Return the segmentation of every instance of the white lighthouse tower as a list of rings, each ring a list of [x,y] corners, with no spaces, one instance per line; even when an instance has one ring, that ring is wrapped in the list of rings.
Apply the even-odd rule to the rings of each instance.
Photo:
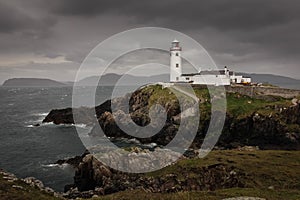
[[[179,45],[179,41],[178,41],[175,39],[172,43],[172,45],[170,49],[170,82],[176,82],[180,81],[182,74],[182,66],[181,53],[182,49]]]

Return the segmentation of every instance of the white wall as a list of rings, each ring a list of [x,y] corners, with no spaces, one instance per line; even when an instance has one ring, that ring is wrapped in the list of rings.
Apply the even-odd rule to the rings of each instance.
[[[242,82],[245,83],[251,83],[252,79],[251,81],[251,78],[247,78],[243,77]]]
[[[230,76],[231,82],[234,83],[239,83],[237,84],[242,83],[242,78],[244,77],[240,76],[237,76],[233,75],[235,76]]]
[[[173,51],[170,51],[171,56],[170,57],[170,81],[172,82],[176,82],[181,80],[177,79],[179,80],[175,79],[178,77],[179,78],[182,74],[182,67],[181,56],[181,52],[176,50],[171,50]],[[178,67],[176,66],[178,63]],[[175,55],[177,54],[178,56]]]
[[[198,84],[213,85],[217,85],[215,86],[222,85],[230,85],[230,79],[225,75],[197,75],[190,78],[194,81],[193,84]]]

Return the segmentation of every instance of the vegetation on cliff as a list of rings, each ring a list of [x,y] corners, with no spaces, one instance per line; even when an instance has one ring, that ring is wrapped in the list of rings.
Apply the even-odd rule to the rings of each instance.
[[[190,159],[182,159],[175,164],[155,172],[145,174],[141,174],[141,181],[148,178],[166,180],[169,181],[157,186],[158,188],[162,187],[173,190],[175,181],[181,181],[190,180],[189,185],[196,188],[192,190],[180,191],[175,190],[168,192],[150,192],[152,186],[146,184],[141,187],[130,190],[124,190],[124,188],[111,194],[103,194],[104,189],[99,184],[94,191],[73,194],[73,198],[80,197],[90,198],[94,196],[92,199],[106,200],[121,199],[125,200],[156,199],[166,199],[191,200],[195,199],[212,200],[217,200],[234,197],[247,196],[265,198],[269,200],[280,200],[284,199],[295,200],[300,199],[300,151],[264,151],[247,149],[240,150],[212,151],[208,156],[203,159],[198,158]],[[235,187],[222,189],[213,189],[197,190],[197,186],[205,184],[198,178],[203,170],[220,164],[229,168],[234,172],[240,172],[239,181],[243,184],[239,187]],[[20,180],[9,181],[6,174],[0,174],[0,195],[1,199],[41,199],[50,200],[61,199],[42,191],[38,187],[33,187]],[[110,181],[106,178],[110,175],[114,178],[123,177],[107,172],[103,174],[98,174],[98,181]],[[130,184],[120,179],[116,179],[115,189],[122,185]],[[92,168],[89,168],[92,175],[93,173]],[[83,178],[88,174],[82,174]],[[91,166],[85,165],[86,169]],[[178,189],[178,184],[174,187]],[[166,177],[172,177],[167,180]],[[108,191],[109,188],[104,188]],[[189,177],[182,177],[185,175]]]
[[[44,188],[41,182],[33,178],[21,179],[18,178],[14,175],[0,170],[0,199],[3,200],[22,200],[26,199],[30,200],[32,199],[47,200],[57,200],[61,199],[54,191],[49,188]],[[36,184],[37,181],[40,184]]]
[[[196,158],[184,158],[176,163],[158,171],[146,174],[133,175],[115,171],[92,158],[91,155],[86,155],[78,166],[74,184],[68,187],[69,197],[100,195],[106,195],[102,199],[115,199],[121,197],[125,199],[157,198],[170,199],[199,199],[199,195],[205,199],[218,199],[236,196],[257,196],[269,199],[299,199],[300,156],[299,151],[281,151],[285,150],[300,150],[300,112],[299,97],[290,98],[285,98],[281,95],[266,95],[259,93],[248,95],[249,87],[245,94],[242,87],[238,88],[239,92],[218,92],[211,96],[208,89],[202,86],[195,86],[194,91],[199,100],[200,124],[195,140],[191,147],[195,149],[200,148],[211,118],[211,102],[214,101],[217,105],[217,112],[222,112],[220,108],[220,97],[226,97],[226,118],[221,137],[219,139],[216,149],[227,149],[225,150],[213,150],[205,159]],[[166,124],[160,132],[151,138],[137,139],[142,143],[149,143],[154,142],[162,146],[170,142],[176,133],[180,124],[180,117],[184,112],[180,107],[177,97],[171,89],[165,88],[160,85],[149,85],[138,90],[131,95],[107,101],[96,107],[96,118],[91,114],[93,110],[88,108],[54,110],[45,118],[44,122],[65,123],[74,123],[72,113],[78,113],[82,122],[93,121],[98,122],[106,135],[113,138],[134,138],[121,130],[117,125],[114,119],[116,117],[127,123],[133,123],[128,121],[128,117],[141,127],[150,124],[149,110],[152,105],[159,104],[164,107],[167,113]],[[129,114],[122,112],[112,113],[111,108],[112,102],[122,107],[129,102]],[[96,125],[90,133],[91,137],[97,136],[99,130]],[[182,102],[187,105],[194,101],[190,98],[184,98]],[[254,145],[250,151],[242,149]],[[255,149],[262,149],[267,151],[259,151]],[[92,192],[86,192],[92,188]],[[85,192],[80,194],[80,190]],[[289,97],[294,95],[288,94]]]
[[[92,183],[96,183],[93,188],[93,192],[84,192],[83,195],[88,196],[98,195],[100,199],[196,199],[206,199],[211,200],[242,196],[251,196],[264,198],[272,200],[291,199],[300,199],[300,151],[275,151],[273,150],[263,151],[248,147],[237,150],[224,150],[212,151],[206,158],[181,159],[176,163],[158,171],[139,175],[116,172],[112,169],[105,167],[98,161],[92,160],[89,154],[79,167],[75,177],[78,182],[74,187],[82,187]],[[72,193],[72,189],[69,193],[70,197],[80,197],[80,192]]]
[[[193,145],[196,149],[201,145],[207,131],[211,118],[211,101],[214,101],[217,106],[216,112],[218,112],[218,101],[220,101],[220,97],[226,97],[227,103],[226,114],[226,118],[222,133],[217,145],[226,148],[234,148],[245,145],[258,146],[262,149],[300,149],[300,107],[298,98],[291,99],[278,96],[263,95],[259,94],[252,97],[241,93],[225,92],[216,93],[211,97],[207,88],[202,86],[195,86],[194,90],[199,100],[200,119],[198,131]],[[114,137],[133,138],[121,130],[117,125],[114,119],[116,117],[125,123],[132,123],[127,119],[131,119],[137,124],[144,127],[150,123],[149,112],[150,107],[154,104],[159,104],[164,107],[167,113],[167,120],[162,130],[157,134],[151,138],[137,139],[144,143],[156,143],[160,145],[165,145],[169,143],[176,134],[180,123],[180,117],[183,112],[180,106],[177,98],[172,90],[168,88],[164,88],[160,85],[149,85],[138,90],[131,95],[112,100],[116,104],[121,107],[129,103],[129,115],[121,111],[113,114],[111,110],[111,99],[95,108],[97,118],[94,117],[93,110],[88,108],[52,110],[43,122],[54,122],[55,124],[66,123],[74,123],[73,114],[77,112],[77,123],[93,123],[98,122],[105,133],[108,137]],[[96,136],[98,133],[98,125],[89,134]],[[183,101],[184,104],[190,104],[192,99],[186,98]],[[243,87],[238,90],[242,91]]]

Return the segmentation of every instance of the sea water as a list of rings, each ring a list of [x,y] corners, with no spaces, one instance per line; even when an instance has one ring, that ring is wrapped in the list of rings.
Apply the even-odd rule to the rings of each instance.
[[[54,164],[57,160],[72,157],[83,153],[85,149],[77,134],[75,127],[71,125],[55,125],[51,123],[43,124],[41,122],[51,109],[56,109],[70,107],[72,106],[72,87],[47,87],[43,88],[35,87],[28,88],[22,87],[17,88],[13,87],[0,87],[0,168],[15,174],[22,178],[30,176],[38,178],[46,185],[58,191],[63,191],[64,185],[73,183],[74,169],[68,165],[59,166]],[[110,86],[97,87],[96,102],[99,104],[110,98],[112,89]],[[88,132],[91,127],[82,125],[79,127]],[[37,127],[33,125],[38,123],[42,125]]]

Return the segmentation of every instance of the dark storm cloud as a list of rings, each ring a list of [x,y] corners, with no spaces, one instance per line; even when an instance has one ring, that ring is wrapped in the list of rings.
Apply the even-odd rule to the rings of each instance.
[[[16,9],[8,5],[3,2],[0,2],[0,32],[8,33],[12,32],[26,28],[28,28],[32,26],[32,21],[33,21],[30,17]]]
[[[52,2],[52,11],[58,14],[65,15],[73,15],[89,17],[106,13],[112,13],[116,14],[136,17],[136,20],[143,22],[152,22],[156,19],[166,24],[171,22],[171,26],[181,29],[184,27],[194,28],[199,28],[199,26],[207,26],[225,30],[231,29],[242,30],[254,29],[286,23],[290,21],[299,19],[300,4],[295,0],[289,0],[285,1],[281,0],[253,0],[249,1],[233,0],[211,0],[207,1],[183,0],[146,1],[136,0],[88,0],[90,1],[75,0],[57,1]]]
[[[237,70],[262,73],[269,69],[275,69],[267,73],[273,73],[291,75],[295,77],[300,77],[299,67],[300,57],[300,2],[296,0],[174,0],[151,1],[137,0],[47,0],[12,0],[8,1],[0,0],[0,56],[5,57],[6,53],[11,56],[31,53],[49,58],[63,57],[78,67],[88,52],[100,42],[114,34],[131,28],[147,26],[159,26],[174,29],[187,34],[202,44],[209,52],[219,65],[229,65],[238,66]],[[49,64],[49,72],[54,73],[57,68]],[[23,67],[30,69],[30,73],[35,73],[29,64]],[[15,75],[12,71],[11,76]]]
[[[300,33],[300,3],[295,0],[289,0],[285,1],[281,0],[251,0],[247,1],[235,0],[209,0],[205,1],[187,0],[144,1],[138,0],[101,0],[103,1],[93,0],[86,1],[78,0],[72,0],[58,1],[53,1],[51,11],[59,15],[68,16],[93,17],[98,15],[109,14],[119,15],[128,17],[136,23],[141,25],[160,26],[171,28],[181,31],[188,31],[192,32],[196,30],[207,29],[212,29],[219,33],[234,38],[235,42],[231,47],[222,47],[222,42],[218,48],[220,51],[227,50],[228,52],[236,55],[248,53],[249,49],[245,47],[255,46],[278,54],[294,55],[299,56],[300,52],[299,45],[300,41],[299,37]],[[236,49],[236,46],[246,45],[242,49]],[[216,50],[216,47],[211,48]]]
[[[47,35],[47,27],[54,25],[57,22],[52,18],[48,17],[44,18],[34,18],[27,13],[23,10],[10,4],[8,4],[2,1],[0,1],[0,33],[12,33],[18,31],[28,31],[23,33],[26,34],[34,34],[37,32],[44,33],[42,34]]]

